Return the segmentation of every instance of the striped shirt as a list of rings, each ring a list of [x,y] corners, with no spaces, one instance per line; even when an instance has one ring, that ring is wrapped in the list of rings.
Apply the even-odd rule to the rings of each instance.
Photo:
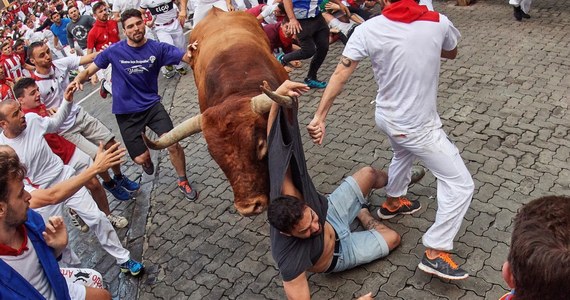
[[[19,55],[13,54],[9,56],[3,55],[0,59],[1,64],[5,71],[6,77],[14,80],[18,78],[25,77],[30,77],[30,72],[22,68],[22,63]]]
[[[294,14],[297,19],[303,19],[312,18],[317,16],[321,13],[319,9],[319,6],[323,0],[292,0],[293,6],[293,10]]]

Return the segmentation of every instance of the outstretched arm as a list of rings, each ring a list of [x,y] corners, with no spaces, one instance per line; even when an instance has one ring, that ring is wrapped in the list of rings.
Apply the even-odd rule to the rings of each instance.
[[[309,286],[305,272],[304,272],[296,278],[290,281],[283,281],[284,289],[288,299],[292,300],[303,299],[310,299],[310,291]]]
[[[88,182],[91,178],[113,166],[121,164],[123,162],[122,158],[125,152],[125,148],[118,148],[120,143],[116,143],[107,150],[103,150],[103,146],[101,143],[96,158],[93,164],[83,172],[51,187],[46,189],[38,189],[31,192],[30,208],[36,208],[59,203],[70,197]]]
[[[328,84],[325,90],[313,119],[307,127],[307,129],[314,143],[321,144],[324,138],[325,132],[325,123],[326,117],[335,99],[342,91],[346,83],[358,65],[358,61],[352,60],[344,56],[342,56],[339,63]]]

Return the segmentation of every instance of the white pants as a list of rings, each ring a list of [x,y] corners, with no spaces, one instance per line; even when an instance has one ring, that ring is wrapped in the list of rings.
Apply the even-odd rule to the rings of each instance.
[[[448,251],[453,249],[453,240],[460,228],[462,221],[471,201],[474,190],[474,183],[461,157],[457,148],[448,138],[442,128],[427,132],[403,137],[397,136],[389,136],[394,155],[389,168],[386,190],[387,195],[395,197],[405,195],[411,178],[411,168],[415,158],[419,158],[437,179],[437,199],[438,207],[435,222],[423,236],[423,244],[428,248]]]
[[[517,7],[520,6],[521,8],[525,13],[529,13],[531,4],[532,4],[532,0],[509,0],[509,4]]]
[[[90,228],[94,232],[102,247],[105,251],[115,258],[118,264],[128,261],[131,253],[122,246],[118,237],[112,225],[103,212],[100,211],[95,202],[85,187],[82,187],[79,191],[65,201],[58,204],[47,206],[35,209],[42,217],[47,224],[49,216],[62,216],[64,213],[64,205],[75,210],[81,218]],[[75,170],[69,166],[65,166],[62,172],[58,179],[52,182],[60,182],[71,177],[75,174]],[[70,253],[69,245],[64,253],[64,262],[69,262],[69,256],[66,260],[67,255],[71,254],[74,259],[70,262],[77,265],[77,256]]]
[[[172,45],[176,47],[185,53],[186,49],[187,41],[182,28],[176,18],[173,23],[165,26],[155,25],[154,30],[158,39],[158,41]],[[184,68],[185,63],[181,62],[180,64],[175,65],[175,68],[178,69]]]
[[[92,269],[82,268],[60,268],[60,271],[66,281],[71,299],[86,299],[86,287],[89,287],[103,289],[103,279],[100,273]]]
[[[221,9],[225,11],[228,11],[227,5],[225,1],[223,0],[218,0],[218,1],[207,3],[196,3],[196,6],[194,11],[193,24],[194,27],[204,18],[213,7],[216,7]]]

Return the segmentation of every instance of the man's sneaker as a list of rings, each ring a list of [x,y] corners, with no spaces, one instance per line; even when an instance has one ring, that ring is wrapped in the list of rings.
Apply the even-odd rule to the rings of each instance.
[[[114,179],[116,183],[116,184],[122,187],[128,191],[132,193],[137,191],[141,188],[140,187],[139,183],[133,181],[128,178],[123,174],[119,180],[115,174]]]
[[[142,165],[143,170],[146,174],[151,175],[154,173],[154,165],[152,161],[150,160],[149,159],[149,163],[145,164]]]
[[[120,264],[120,268],[122,273],[129,273],[133,276],[135,276],[139,275],[142,270],[144,269],[144,265],[143,264],[132,259],[129,259],[127,262]]]
[[[89,227],[86,224],[78,215],[73,209],[69,208],[69,213],[72,224],[74,226],[80,231],[85,233],[89,231]]]
[[[377,212],[378,216],[382,219],[390,219],[400,214],[412,214],[420,209],[421,205],[419,201],[412,201],[404,197],[388,197],[387,201],[384,202]],[[395,210],[391,210],[386,206],[386,202],[395,198],[399,201],[399,207]]]
[[[104,84],[106,81],[106,79],[102,79],[100,82],[100,86],[99,93],[101,97],[105,99],[108,95],[109,93],[110,92],[105,89]]]
[[[125,227],[128,225],[128,221],[125,217],[121,216],[113,215],[114,214],[110,214],[106,216],[108,217],[107,218],[113,226],[114,227],[120,229]]]
[[[425,169],[422,167],[417,166],[413,166],[411,172],[411,180],[408,186],[411,186],[416,183],[420,181],[425,175]]]
[[[178,186],[179,190],[183,193],[188,200],[196,200],[198,197],[198,192],[194,189],[192,187],[188,181],[189,180],[186,180],[182,181],[178,180]]]
[[[168,65],[164,67],[166,70],[170,72],[174,70],[174,67],[172,65]]]
[[[436,258],[430,260],[427,256],[427,253],[424,253],[424,255],[418,266],[419,269],[427,273],[435,275],[445,279],[455,280],[464,279],[468,277],[469,275],[466,271],[460,268],[452,259],[449,253],[445,252],[440,252]]]
[[[514,16],[517,21],[522,21],[522,16],[523,18],[522,14],[523,12],[521,8],[519,7],[521,6],[514,6]]]
[[[287,64],[283,61],[284,55],[284,53],[281,53],[276,57],[280,64],[284,66]]]
[[[131,193],[118,184],[114,181],[113,182],[113,186],[111,187],[109,183],[103,182],[103,187],[108,191],[117,199],[123,201],[130,200],[131,198]]]
[[[172,78],[176,75],[176,71],[175,71],[173,66],[169,65],[164,67],[166,71],[163,75],[166,78]]]
[[[176,69],[176,72],[182,76],[186,75],[188,73],[186,69],[184,68],[178,68],[180,69]]]
[[[305,78],[304,82],[311,88],[316,88],[321,89],[326,88],[327,84],[327,82],[314,79]]]

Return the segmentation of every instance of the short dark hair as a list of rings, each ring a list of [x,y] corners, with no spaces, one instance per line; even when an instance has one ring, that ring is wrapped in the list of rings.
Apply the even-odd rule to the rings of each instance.
[[[29,87],[31,86],[35,86],[36,84],[35,80],[29,77],[23,77],[16,82],[13,87],[14,97],[16,97],[16,99],[20,98],[24,96],[24,90]]]
[[[0,202],[7,202],[7,198],[9,191],[9,187],[8,182],[14,179],[23,180],[26,173],[26,169],[24,165],[20,161],[18,157],[14,152],[9,150],[10,146],[4,145],[0,145]]]
[[[508,260],[515,283],[516,299],[520,300],[531,299],[561,299],[570,294],[570,285],[567,281],[570,277],[570,197],[564,196],[547,196],[534,200],[523,206],[515,217],[510,249]]]
[[[13,49],[16,50],[20,45],[24,45],[25,47],[25,43],[23,39],[20,38],[16,40],[15,41],[13,45]]]
[[[12,43],[8,41],[5,41],[1,43],[0,46],[0,51],[5,47],[9,45],[10,47]]]
[[[37,41],[32,43],[28,46],[27,55],[29,58],[33,57],[33,51],[37,48],[43,47],[45,44],[45,42],[43,41]]]
[[[283,195],[270,201],[267,212],[268,222],[274,227],[280,231],[288,234],[292,232],[294,228],[302,218],[306,205],[304,201],[292,196]]]
[[[123,28],[124,30],[124,23],[130,18],[135,17],[143,19],[142,18],[142,13],[137,9],[128,9],[121,14],[120,21]]]
[[[57,10],[55,11],[50,12],[50,19],[56,14],[60,14],[60,18],[61,16],[60,12],[57,11]]]
[[[94,15],[98,9],[102,6],[107,6],[107,3],[103,1],[100,1],[96,3],[92,6],[92,11]]]

